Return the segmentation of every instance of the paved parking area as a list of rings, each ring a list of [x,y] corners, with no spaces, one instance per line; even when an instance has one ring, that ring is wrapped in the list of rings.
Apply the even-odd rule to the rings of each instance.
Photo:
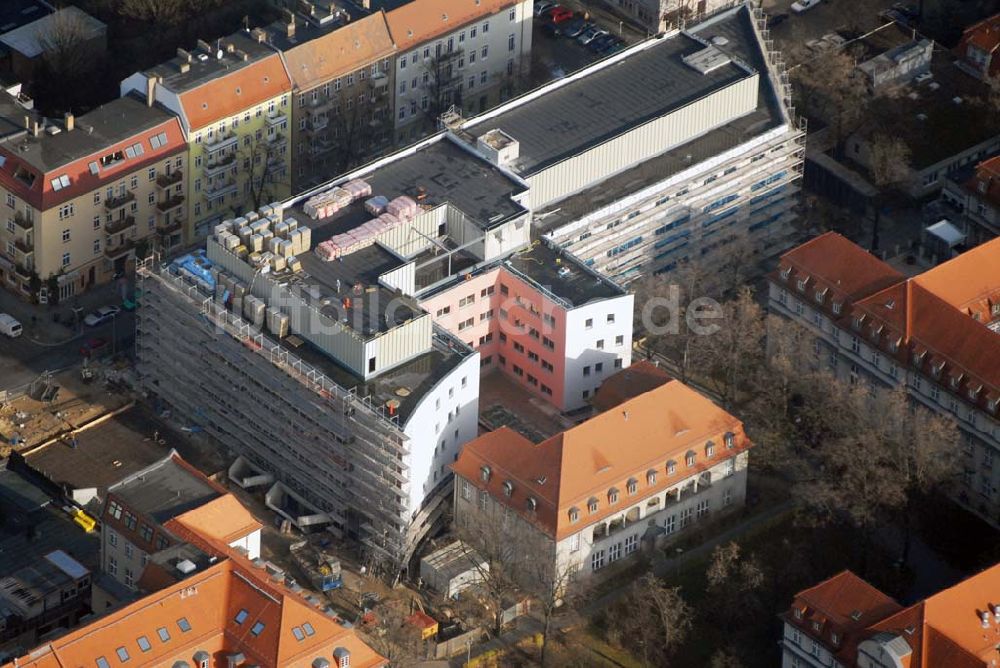
[[[807,41],[819,38],[829,33],[838,31],[848,34],[861,34],[887,22],[878,15],[893,4],[894,0],[824,0],[817,6],[801,14],[796,14],[791,11],[792,0],[763,0],[763,11],[770,17],[785,15],[785,19],[770,29],[778,48],[783,51],[787,61],[791,66],[813,55],[805,45]]]

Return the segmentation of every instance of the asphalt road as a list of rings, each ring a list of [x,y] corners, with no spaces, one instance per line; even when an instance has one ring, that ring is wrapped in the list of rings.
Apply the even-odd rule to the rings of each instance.
[[[119,345],[131,340],[134,334],[134,313],[121,312],[114,323],[109,322],[97,327],[80,327],[75,334],[68,333],[61,343],[41,344],[31,340],[31,324],[25,324],[27,332],[16,340],[0,335],[0,390],[14,390],[28,384],[44,372],[60,370],[80,364],[83,358],[80,351],[81,346],[91,338],[103,338],[110,342],[115,335]],[[37,324],[37,328],[46,327],[46,324]],[[56,326],[62,331],[67,331],[61,326]]]

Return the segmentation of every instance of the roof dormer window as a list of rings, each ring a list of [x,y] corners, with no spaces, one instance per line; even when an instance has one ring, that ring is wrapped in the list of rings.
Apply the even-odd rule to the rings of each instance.
[[[706,443],[705,448],[705,452],[706,458],[712,458],[715,453],[715,446],[714,442],[710,440]]]
[[[633,495],[637,493],[637,488],[638,484],[636,478],[630,478],[627,482],[626,486],[628,495]]]
[[[652,469],[647,471],[647,481],[648,485],[656,485],[656,471]]]
[[[780,271],[780,278],[785,281],[787,281],[792,270],[790,266],[785,268]]]
[[[537,510],[537,502],[535,498],[529,496],[526,501],[526,506],[529,512],[533,512]]]
[[[693,451],[689,451],[686,455],[685,459],[687,467],[693,467],[696,462],[696,453]]]
[[[568,514],[570,523],[575,523],[579,521],[579,509],[575,507],[569,508]]]
[[[509,481],[504,481],[503,486],[503,492],[506,497],[509,498],[512,496],[513,488],[513,484]]]
[[[667,475],[673,475],[676,471],[676,463],[673,459],[666,462],[666,469]]]
[[[815,295],[815,302],[822,304],[828,291],[827,287],[822,289],[817,289]]]
[[[50,182],[53,190],[58,191],[62,189],[70,186],[70,180],[69,176],[64,174],[53,179]]]
[[[727,449],[732,449],[735,445],[735,434],[732,432],[727,432],[724,436],[724,442]]]
[[[608,500],[609,504],[614,504],[618,502],[619,498],[619,490],[613,486],[608,492]]]
[[[592,514],[596,513],[598,511],[599,505],[598,499],[595,497],[591,497],[588,501],[587,508],[588,506],[588,512]]]
[[[484,482],[489,482],[491,475],[491,470],[489,466],[485,465],[481,467],[481,480]]]
[[[832,307],[833,313],[838,315],[841,313],[842,309],[842,302],[835,301],[832,303]]]
[[[951,377],[951,385],[952,389],[958,389],[964,377],[963,373],[958,374]]]
[[[804,292],[806,288],[809,279],[806,277],[797,281],[797,288],[800,292]]]
[[[968,389],[968,396],[970,400],[975,401],[977,400],[979,393],[982,388],[981,384],[977,386],[970,385]]]

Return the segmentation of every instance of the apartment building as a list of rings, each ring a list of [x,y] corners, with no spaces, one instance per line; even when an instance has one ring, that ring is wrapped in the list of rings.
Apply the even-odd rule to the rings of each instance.
[[[986,80],[1000,76],[1000,14],[996,14],[981,21],[965,29],[961,38],[955,50],[957,57],[956,66],[963,71],[981,80]]]
[[[604,0],[604,4],[616,13],[637,23],[651,34],[662,32],[673,27],[696,23],[707,16],[734,5],[734,0],[700,0],[695,3],[684,0]]]
[[[942,190],[942,201],[954,209],[956,216],[950,220],[965,234],[967,243],[974,245],[988,241],[1000,235],[1000,155],[996,155],[975,165],[960,170],[949,176]]]
[[[165,458],[128,476],[109,487],[101,518],[102,570],[131,591],[139,591],[146,567],[157,554],[175,550],[187,541],[165,526],[171,521],[182,527],[197,526],[206,534],[233,548],[241,548],[250,560],[260,557],[260,525],[235,498],[223,488],[203,475],[172,451]]]
[[[1000,582],[1000,566],[994,566],[906,608],[848,570],[797,594],[789,610],[783,614],[782,668],[827,668],[832,665],[847,668],[935,668],[946,666],[988,667],[995,664],[1000,640],[1000,610],[990,594]]]
[[[292,82],[294,103],[292,108],[291,135],[292,192],[297,193],[330,179],[371,156],[381,152],[394,140],[392,116],[393,59],[396,49],[383,12],[377,12],[347,22],[335,2],[331,0],[325,5],[321,2],[309,3],[283,21],[267,27],[267,42],[280,52]]]
[[[1000,482],[993,462],[1000,448],[1000,369],[997,365],[1000,355],[1000,240],[990,241],[910,279],[836,233],[826,233],[783,255],[777,270],[769,276],[769,310],[804,326],[816,365],[824,366],[843,381],[870,386],[873,392],[881,388],[905,387],[909,395],[922,406],[955,419],[960,431],[962,478],[953,491],[955,499],[993,525],[1000,523]]]
[[[289,138],[291,81],[279,55],[265,41],[265,33],[258,31],[254,33],[239,32],[210,44],[200,39],[194,51],[179,49],[176,57],[145,72],[138,72],[121,81],[122,96],[134,92],[155,102],[178,117],[190,154],[186,174],[189,196],[184,203],[184,239],[186,243],[205,238],[214,225],[229,217],[287,197],[290,192],[290,161]]]
[[[631,363],[634,296],[558,249],[539,241],[530,247],[476,269],[421,295],[421,305],[441,325],[479,352],[483,373],[497,368],[523,388],[565,412],[585,407],[603,381]]]
[[[666,380],[661,385],[635,395],[580,424],[537,444],[507,427],[484,434],[466,445],[453,467],[455,475],[454,512],[456,525],[504,526],[513,521],[512,534],[522,536],[532,547],[511,547],[551,564],[557,580],[572,572],[576,578],[587,579],[605,567],[638,551],[642,542],[660,536],[669,541],[685,535],[688,528],[744,504],[750,443],[738,420],[677,380]]]
[[[176,212],[184,201],[187,149],[177,120],[166,111],[129,94],[77,118],[69,114],[59,121],[46,120],[6,98],[0,109],[6,130],[0,144],[0,194],[6,207],[5,223],[0,232],[0,283],[25,298],[48,302],[67,298],[131,270],[136,255],[153,248],[169,249],[178,243],[181,218]]]
[[[531,50],[533,7],[532,0],[418,0],[394,8],[386,14],[389,29],[397,48],[394,64],[393,101],[396,142],[411,141],[437,127],[437,118],[452,107],[467,114],[480,113],[512,95],[518,81],[526,74]]]
[[[683,260],[700,259],[743,238],[756,253],[773,254],[789,247],[803,161],[804,128],[795,116],[780,55],[767,50],[763,15],[756,9],[741,5],[683,31],[676,30],[642,43],[458,125],[461,131],[480,137],[492,129],[509,137],[506,167],[530,184],[535,224],[540,233],[604,274],[621,281],[670,270]]]
[[[175,517],[166,521],[166,529],[183,537],[185,542],[152,557],[143,575],[143,590],[150,592],[137,600],[89,620],[87,624],[65,634],[48,639],[42,646],[18,654],[3,668],[50,668],[69,665],[103,668],[133,663],[146,666],[255,666],[299,668],[382,668],[388,661],[363,642],[351,625],[331,613],[317,597],[309,595],[277,566],[259,559],[253,560],[214,535],[212,526],[221,516],[215,515],[182,526]]]

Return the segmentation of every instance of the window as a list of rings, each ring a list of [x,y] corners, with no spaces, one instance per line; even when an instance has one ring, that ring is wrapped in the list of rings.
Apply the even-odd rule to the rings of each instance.
[[[133,572],[131,568],[124,568],[124,584],[128,587],[132,587],[134,584],[134,576]]]
[[[598,339],[596,343],[596,349],[601,350],[605,349],[604,348],[604,339]]]
[[[157,629],[158,638],[160,638],[161,642],[168,642],[170,639],[170,635],[166,627],[161,627]]]
[[[185,633],[191,631],[191,626],[189,622],[186,617],[182,617],[177,620],[177,625],[181,631]]]
[[[666,465],[666,469],[667,475],[673,475],[676,470],[676,462],[673,460],[669,460]]]
[[[116,653],[119,659],[123,663],[129,662],[130,657],[128,652],[124,646],[116,648]]]
[[[109,555],[108,559],[107,568],[107,572],[113,576],[117,576],[117,561],[115,557]]]
[[[146,524],[143,524],[140,531],[142,539],[147,542],[152,542],[153,531],[152,527]]]
[[[481,58],[485,59],[487,57],[488,53],[488,45],[484,45],[481,50]]]
[[[59,209],[59,220],[63,220],[70,217],[74,216],[75,209],[74,205],[71,203],[62,205]]]
[[[515,49],[515,36],[514,34],[510,34],[508,38],[508,50],[510,51],[514,51]]]
[[[612,545],[611,545],[608,551],[608,563],[613,562],[621,557],[621,543],[617,543]]]
[[[302,629],[306,636],[311,636],[315,634],[315,631],[311,624],[307,622],[302,624]]]
[[[467,480],[462,480],[462,498],[467,501],[471,500],[471,483]]]
[[[240,625],[245,622],[249,615],[248,611],[245,609],[241,609],[237,614],[234,619],[235,623]]]
[[[108,543],[112,546],[117,546],[117,538],[118,538],[117,534],[109,529],[107,539],[108,537]]]
[[[727,507],[731,505],[733,501],[732,489],[725,489],[723,497],[723,506]]]
[[[593,327],[593,318],[589,318],[585,320],[585,328],[590,329]]]
[[[61,263],[63,267],[68,267],[71,263],[71,256],[69,252],[62,254]]]
[[[251,629],[251,635],[255,637],[259,636],[263,631],[266,625],[262,622],[258,621],[253,626]]]
[[[600,550],[594,552],[591,556],[591,566],[593,571],[598,570],[604,566],[605,562],[605,550]]]
[[[151,650],[152,646],[147,637],[143,635],[137,638],[137,644],[142,652],[147,652]]]
[[[588,365],[583,367],[583,376],[586,377],[591,375],[591,367]]]
[[[696,517],[700,519],[709,513],[709,499],[703,499],[697,503],[696,510]]]
[[[686,465],[689,467],[693,467],[696,462],[696,453],[689,451],[685,458]]]

